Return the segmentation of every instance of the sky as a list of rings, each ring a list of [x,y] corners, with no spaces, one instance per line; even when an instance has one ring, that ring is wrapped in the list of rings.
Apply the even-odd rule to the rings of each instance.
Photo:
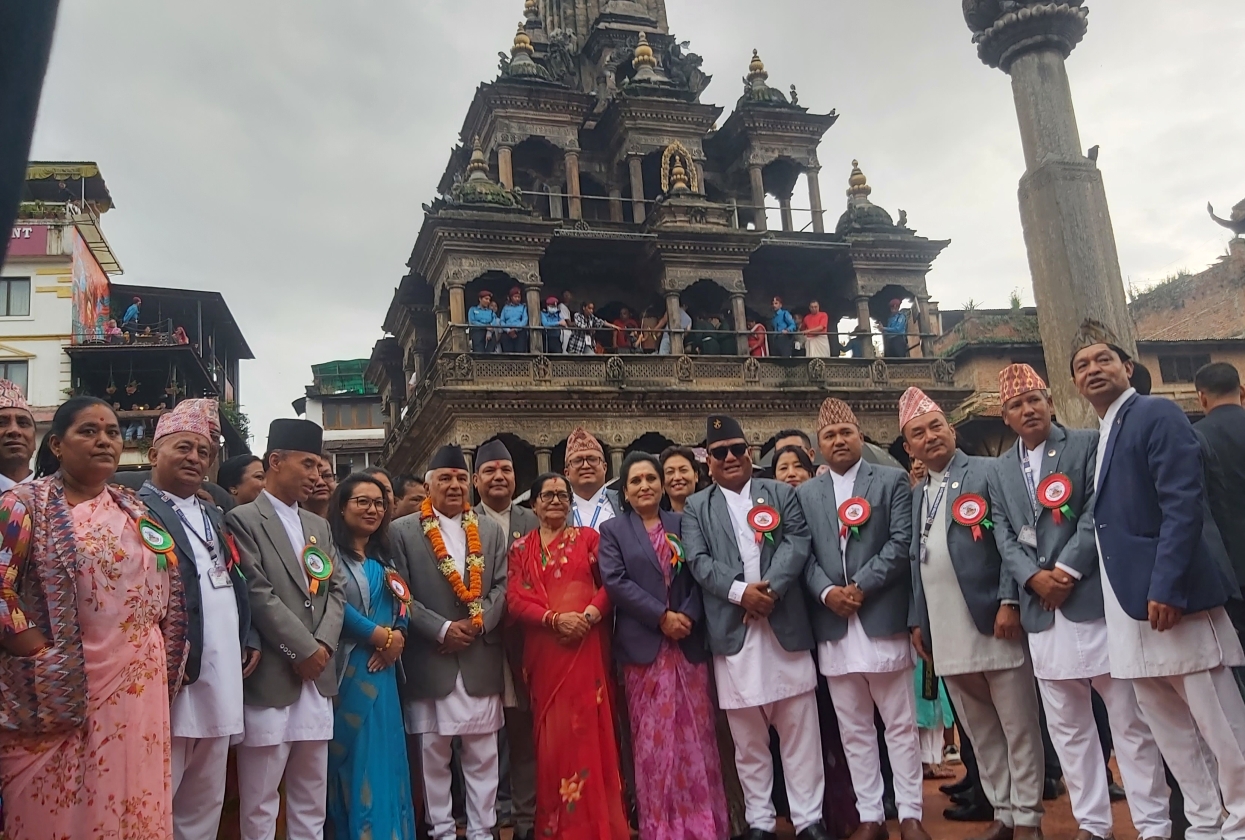
[[[523,0],[216,0],[209,4],[157,0],[63,0],[32,150],[32,159],[98,161],[116,205],[101,224],[126,273],[120,282],[221,291],[258,358],[242,365],[240,394],[260,448],[270,419],[294,414],[291,404],[310,382],[313,362],[368,357],[422,221],[477,85],[496,78],[498,50],[509,49]],[[843,207],[852,158],[859,159],[873,189],[872,200],[895,214],[902,208],[920,235],[952,241],[928,277],[929,289],[945,311],[969,301],[1004,307],[1013,291],[1033,299],[1015,194],[1024,165],[1008,77],[980,63],[956,2],[943,0],[667,0],[672,32],[704,58],[704,70],[716,77],[701,100],[730,108],[740,94],[752,49],[759,49],[774,87],[798,86],[801,106],[842,115],[820,148],[822,199],[832,220]],[[1220,0],[1090,0],[1089,34],[1067,62],[1084,146],[1098,145],[1125,282],[1141,289],[1179,270],[1199,271],[1225,252],[1228,233],[1210,223],[1204,206],[1211,200],[1222,217],[1245,195],[1244,15]]]

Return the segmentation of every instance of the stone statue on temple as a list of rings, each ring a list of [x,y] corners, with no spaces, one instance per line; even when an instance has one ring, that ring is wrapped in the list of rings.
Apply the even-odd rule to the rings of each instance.
[[[1232,231],[1237,238],[1245,236],[1245,200],[1242,200],[1232,208],[1229,219],[1225,219],[1221,218],[1216,215],[1212,204],[1208,203],[1207,208],[1211,218],[1218,224]]]

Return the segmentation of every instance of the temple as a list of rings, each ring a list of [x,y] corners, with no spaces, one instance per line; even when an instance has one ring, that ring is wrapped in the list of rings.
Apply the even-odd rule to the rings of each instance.
[[[495,80],[479,85],[414,245],[408,265],[384,320],[387,337],[375,346],[367,374],[382,394],[386,427],[385,464],[396,471],[418,471],[442,443],[459,442],[468,453],[499,433],[515,455],[521,483],[539,470],[560,469],[564,440],[578,424],[598,435],[616,471],[627,451],[701,442],[705,414],[726,409],[741,419],[759,456],[784,427],[812,427],[819,403],[830,394],[851,401],[871,438],[888,445],[895,437],[897,397],[914,384],[948,404],[959,404],[972,393],[956,382],[953,362],[933,356],[933,339],[942,331],[925,280],[933,262],[949,243],[918,236],[901,210],[897,219],[872,200],[864,165],[836,160],[831,180],[847,190],[826,221],[818,147],[839,116],[801,106],[795,85],[776,87],[760,54],[739,57],[745,76],[731,114],[701,98],[711,79],[697,55],[669,31],[664,0],[529,0]],[[665,352],[547,353],[542,330],[529,329],[521,352],[482,352],[469,340],[468,309],[485,289],[500,303],[517,287],[530,327],[539,327],[546,297],[594,302],[597,313],[611,319],[625,306],[643,323],[712,313],[725,336],[712,356],[684,344],[685,333],[672,332]],[[832,333],[844,317],[875,331],[895,298],[911,301],[907,357],[883,358],[870,340],[848,358],[832,334],[830,358],[756,357],[748,351],[748,320],[768,322],[775,295],[798,307],[814,299],[829,314]],[[796,212],[810,221],[797,231]]]

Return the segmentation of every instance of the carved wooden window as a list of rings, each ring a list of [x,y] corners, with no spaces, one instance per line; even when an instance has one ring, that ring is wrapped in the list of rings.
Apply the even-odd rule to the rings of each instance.
[[[1194,383],[1197,370],[1211,362],[1211,356],[1207,354],[1181,354],[1173,355],[1159,356],[1160,373],[1163,384],[1188,383]]]

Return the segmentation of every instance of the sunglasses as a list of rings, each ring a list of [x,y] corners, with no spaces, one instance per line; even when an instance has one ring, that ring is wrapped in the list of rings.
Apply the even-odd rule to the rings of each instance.
[[[733,456],[737,459],[741,458],[748,452],[749,448],[746,443],[737,443],[727,446],[720,446],[711,448],[708,450],[711,457],[718,461],[725,461],[729,455]]]

